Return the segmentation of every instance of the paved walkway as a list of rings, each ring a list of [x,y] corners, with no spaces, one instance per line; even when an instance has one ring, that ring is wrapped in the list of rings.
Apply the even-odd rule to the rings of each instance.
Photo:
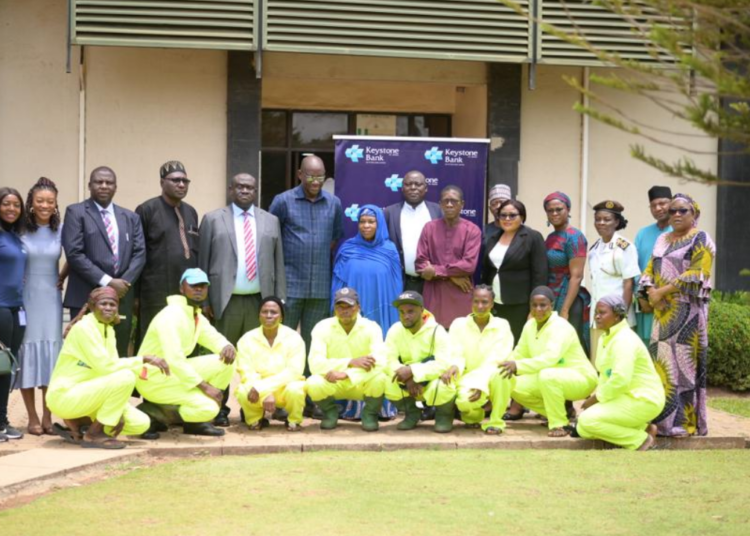
[[[209,438],[183,435],[177,427],[162,435],[160,440],[153,442],[128,438],[128,448],[118,451],[93,450],[67,444],[55,436],[27,436],[20,440],[0,444],[0,494],[13,493],[31,482],[64,475],[92,466],[144,455],[175,456],[216,455],[237,455],[282,452],[307,452],[325,450],[383,451],[405,449],[597,449],[606,448],[602,442],[568,438],[548,438],[538,419],[530,417],[510,423],[503,436],[488,436],[477,430],[467,430],[459,424],[451,434],[437,434],[432,431],[430,423],[423,423],[414,431],[400,432],[395,429],[398,420],[382,424],[378,433],[364,433],[357,423],[341,421],[338,429],[321,433],[317,421],[305,420],[303,432],[287,433],[281,423],[274,422],[271,427],[260,432],[250,432],[238,420],[238,411],[234,408],[232,424],[223,438]],[[659,438],[658,447],[666,449],[738,449],[750,446],[750,420],[709,409],[710,437],[676,440]],[[17,424],[25,422],[25,412],[17,390],[11,397],[11,420]]]

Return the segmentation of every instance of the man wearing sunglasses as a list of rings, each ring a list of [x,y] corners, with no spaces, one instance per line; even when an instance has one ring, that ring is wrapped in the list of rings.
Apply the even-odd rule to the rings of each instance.
[[[140,278],[136,308],[138,312],[138,346],[140,345],[151,321],[165,306],[167,297],[179,293],[181,276],[187,269],[198,267],[199,229],[197,211],[184,201],[191,182],[187,175],[185,166],[180,161],[167,161],[160,169],[161,195],[144,202],[136,208],[136,213],[140,216],[146,245],[146,263]]]

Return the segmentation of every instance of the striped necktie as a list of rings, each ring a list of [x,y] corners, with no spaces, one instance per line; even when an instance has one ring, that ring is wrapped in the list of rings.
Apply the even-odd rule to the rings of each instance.
[[[114,275],[118,272],[119,266],[118,243],[109,213],[107,210],[101,210],[100,212],[103,220],[113,255],[114,269]]]
[[[248,280],[251,281],[255,279],[257,274],[256,256],[255,245],[252,229],[251,216],[246,210],[244,213],[243,211],[244,221],[245,260],[246,272]]]

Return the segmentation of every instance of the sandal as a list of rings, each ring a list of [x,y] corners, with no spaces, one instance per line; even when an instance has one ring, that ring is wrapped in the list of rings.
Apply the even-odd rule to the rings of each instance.
[[[564,427],[562,428],[557,428],[551,429],[548,433],[548,437],[559,438],[566,437],[570,435],[570,430],[569,430]]]
[[[504,432],[501,428],[495,427],[489,427],[485,430],[485,434],[490,435],[500,435]]]
[[[34,436],[41,436],[44,434],[44,430],[41,425],[37,424],[38,425],[29,425],[27,428],[27,433]]]
[[[301,432],[303,428],[301,424],[299,423],[291,423],[287,422],[286,426],[286,430],[290,432]]]
[[[248,430],[253,431],[258,431],[262,430],[263,427],[261,421],[258,421],[252,424],[247,424]]]
[[[58,423],[52,425],[52,430],[54,434],[60,437],[67,443],[78,445],[81,439],[74,436],[71,430],[63,426]]]
[[[113,450],[118,450],[126,448],[126,444],[114,438],[107,438],[103,439],[94,441],[81,441],[80,446],[84,448],[96,449]]]
[[[516,414],[512,413],[508,411],[503,414],[502,419],[505,421],[515,421],[523,419],[524,415],[524,412],[523,412]]]
[[[464,423],[464,428],[467,429],[480,429],[481,427],[481,423]]]

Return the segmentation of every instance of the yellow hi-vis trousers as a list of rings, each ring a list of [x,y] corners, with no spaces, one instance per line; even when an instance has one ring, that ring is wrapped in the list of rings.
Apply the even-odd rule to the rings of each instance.
[[[149,366],[149,375],[145,381],[139,377],[136,383],[136,388],[145,400],[156,404],[171,405],[179,405],[179,413],[185,423],[199,423],[211,421],[219,412],[219,405],[195,386],[187,386],[173,374],[168,376]],[[217,355],[206,355],[187,359],[189,363],[205,382],[222,391],[227,388],[234,372],[234,364],[230,365],[225,364]]]
[[[135,436],[143,433],[150,427],[150,421],[148,416],[131,405],[129,401],[136,383],[136,375],[130,370],[120,370],[110,374],[79,383],[67,389],[48,392],[46,401],[51,412],[63,419],[73,419],[88,417],[103,424],[105,433],[111,436],[111,430],[119,424],[121,417],[124,421],[123,435],[130,435]]]
[[[253,385],[240,385],[235,391],[235,396],[239,402],[244,412],[245,420],[246,424],[251,425],[257,423],[263,416],[263,401],[271,394],[274,396],[276,407],[285,409],[288,414],[288,419],[289,423],[301,424],[303,417],[303,412],[305,404],[306,388],[305,381],[293,381],[275,391],[259,391],[260,396],[258,403],[251,403],[248,399],[248,395]]]
[[[565,404],[566,400],[574,401],[584,399],[592,393],[596,386],[596,380],[588,378],[576,370],[568,368],[547,368],[536,374],[517,376],[516,384],[511,394],[512,398],[522,405],[538,413],[547,417],[550,429],[560,428],[569,424],[566,412]]]
[[[346,371],[350,378],[332,383],[328,381],[321,375],[310,376],[307,380],[307,392],[311,399],[316,402],[331,397],[341,400],[363,400],[365,396],[375,398],[383,396],[387,381],[387,377],[383,372],[374,370],[368,371],[361,369],[350,369]]]
[[[610,401],[598,403],[588,408],[578,417],[577,430],[580,436],[587,439],[600,439],[609,443],[628,449],[635,450],[643,444],[647,436],[645,429],[648,423],[661,412],[661,407],[649,400],[637,399],[627,394],[618,397]]]
[[[455,401],[457,389],[454,380],[447,385],[437,378],[428,382],[423,391],[422,396],[415,399],[423,402],[429,406],[440,406]],[[411,396],[406,388],[396,382],[392,381],[386,385],[385,392],[385,397],[394,403]]]
[[[456,405],[461,413],[461,420],[468,424],[482,423],[482,430],[493,427],[504,431],[506,424],[502,417],[505,412],[510,400],[512,391],[516,383],[515,376],[509,379],[501,377],[500,373],[494,373],[489,384],[489,394],[483,392],[478,400],[473,402],[468,401],[473,391],[467,384],[471,381],[465,381],[463,386],[459,383]],[[492,408],[488,422],[483,423],[485,416],[484,407],[488,401],[492,402]],[[469,379],[470,372],[464,378]]]

